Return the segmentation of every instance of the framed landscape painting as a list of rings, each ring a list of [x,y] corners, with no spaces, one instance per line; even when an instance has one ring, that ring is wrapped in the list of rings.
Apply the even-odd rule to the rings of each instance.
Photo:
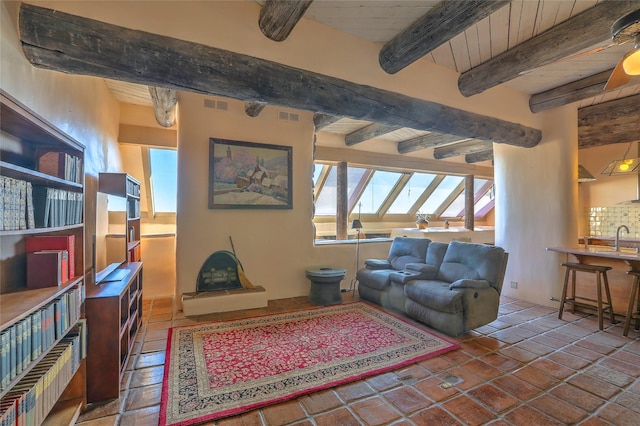
[[[292,209],[292,147],[221,139],[210,138],[209,179],[209,196],[208,203],[210,209]]]

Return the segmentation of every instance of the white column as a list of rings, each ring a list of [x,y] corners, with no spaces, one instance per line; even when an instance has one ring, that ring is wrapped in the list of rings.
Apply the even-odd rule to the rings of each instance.
[[[577,243],[578,215],[577,174],[577,108],[571,105],[540,113],[539,125],[543,135],[542,140],[538,146],[528,149],[494,143],[496,198],[496,242],[510,253],[502,294],[528,301],[557,308],[558,303],[551,301],[551,297],[560,298],[561,287],[560,254],[546,251],[546,247],[573,245]],[[511,288],[512,281],[517,283],[517,288]]]

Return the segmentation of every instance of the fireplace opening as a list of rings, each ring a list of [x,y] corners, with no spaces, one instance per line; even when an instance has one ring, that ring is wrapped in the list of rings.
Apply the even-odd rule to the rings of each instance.
[[[238,266],[239,262],[233,253],[226,251],[216,251],[208,257],[200,269],[197,280],[196,292],[204,292],[244,288],[239,279]]]

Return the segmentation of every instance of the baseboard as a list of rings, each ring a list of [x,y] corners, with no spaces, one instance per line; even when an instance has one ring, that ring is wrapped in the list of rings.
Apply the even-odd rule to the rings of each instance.
[[[182,303],[184,315],[189,316],[202,315],[212,313],[259,308],[267,307],[267,298],[265,288],[258,286],[250,289],[244,289],[226,290],[195,293],[184,293],[182,296]]]

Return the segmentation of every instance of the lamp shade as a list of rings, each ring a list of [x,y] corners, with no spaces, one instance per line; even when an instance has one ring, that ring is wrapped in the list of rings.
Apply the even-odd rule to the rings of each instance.
[[[358,219],[356,219],[352,221],[351,229],[361,229],[363,227],[361,221]]]
[[[578,165],[578,182],[588,182],[596,180],[596,178],[585,168],[581,165]]]
[[[640,47],[635,47],[637,48],[630,52],[623,58],[623,67],[626,74],[631,75],[640,75]]]
[[[617,175],[631,173],[636,173],[640,172],[639,165],[640,167],[640,158],[624,158],[619,160],[614,160],[600,173],[606,175]]]

